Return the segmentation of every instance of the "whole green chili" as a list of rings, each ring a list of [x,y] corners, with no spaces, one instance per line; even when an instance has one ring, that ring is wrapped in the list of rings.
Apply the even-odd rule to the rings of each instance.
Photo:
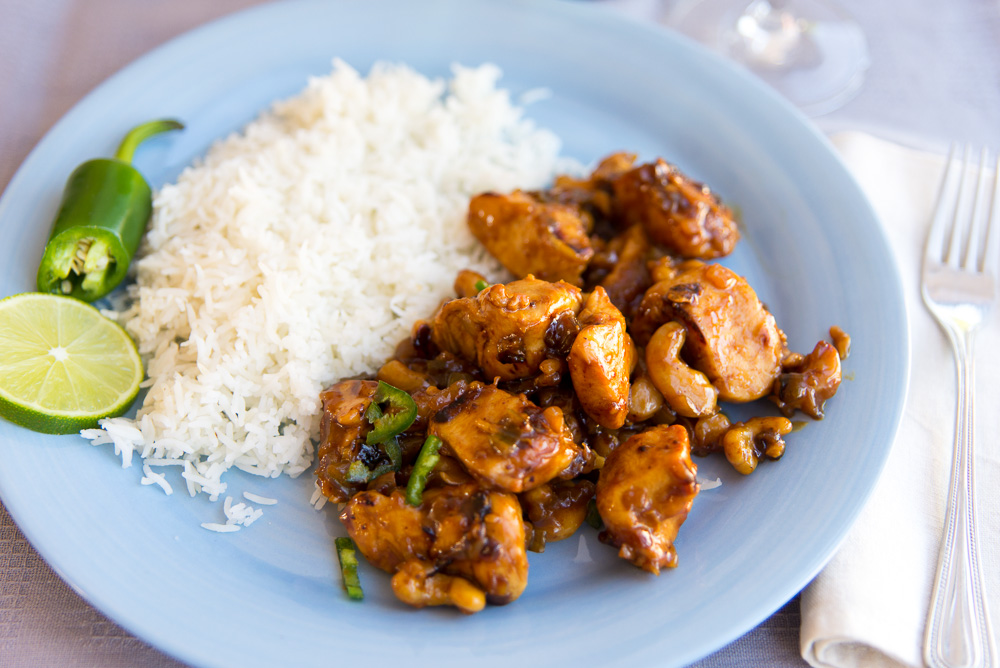
[[[37,287],[40,292],[68,295],[89,302],[106,295],[123,280],[140,243],[152,210],[152,191],[142,175],[130,164],[135,150],[145,139],[162,132],[184,128],[183,124],[175,120],[165,119],[141,124],[128,132],[113,158],[101,158],[84,162],[70,175],[38,270]]]

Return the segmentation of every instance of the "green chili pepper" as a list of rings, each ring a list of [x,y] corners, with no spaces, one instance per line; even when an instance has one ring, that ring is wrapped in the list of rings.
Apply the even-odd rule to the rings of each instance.
[[[414,465],[406,490],[405,498],[408,504],[418,507],[422,502],[422,495],[428,477],[440,459],[439,450],[442,444],[441,440],[433,435],[429,435],[422,446]]]
[[[417,414],[417,408],[415,402],[409,394],[382,381],[379,381],[372,403],[364,416],[372,423],[373,427],[366,437],[366,444],[373,445],[387,441],[401,433],[413,423]],[[387,408],[383,411],[379,405],[388,404]]]
[[[123,280],[140,242],[152,210],[152,191],[142,175],[130,164],[135,150],[145,139],[165,131],[184,128],[180,122],[173,120],[157,120],[137,126],[126,135],[113,158],[101,158],[88,161],[76,168],[67,181],[60,206],[38,271],[37,286],[40,292],[67,295],[90,302],[106,295]]]
[[[358,562],[356,554],[356,547],[352,539],[348,537],[337,537],[335,541],[336,551],[341,568],[343,583],[349,597],[353,600],[363,600],[364,596],[358,573]]]
[[[397,472],[402,468],[402,452],[398,442],[395,437],[381,444],[390,462],[381,464],[372,470],[361,460],[352,461],[348,468],[347,481],[354,483],[367,483],[390,471]]]

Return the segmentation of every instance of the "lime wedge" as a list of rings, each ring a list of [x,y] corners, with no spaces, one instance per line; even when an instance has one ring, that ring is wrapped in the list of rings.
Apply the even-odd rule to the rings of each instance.
[[[144,374],[141,361],[133,342],[120,326],[101,315],[94,307],[72,298],[36,293],[27,293],[0,299],[0,417],[35,431],[53,434],[66,434],[97,426],[98,419],[123,414],[137,395]]]

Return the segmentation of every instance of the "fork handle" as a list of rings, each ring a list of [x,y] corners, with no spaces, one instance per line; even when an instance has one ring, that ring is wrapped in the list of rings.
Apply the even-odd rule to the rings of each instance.
[[[955,351],[959,388],[954,451],[944,533],[925,636],[924,658],[930,668],[991,668],[996,666],[996,652],[988,612],[979,560],[974,497],[974,397],[973,336],[971,331],[948,330],[948,334]]]

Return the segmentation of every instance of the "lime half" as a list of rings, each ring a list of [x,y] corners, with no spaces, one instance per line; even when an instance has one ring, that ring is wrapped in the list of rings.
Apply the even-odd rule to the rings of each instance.
[[[93,307],[76,299],[45,294],[25,293],[0,300],[0,417],[35,431],[53,434],[65,434],[96,426],[99,419],[124,413],[137,395],[144,374],[141,361],[133,342],[121,327],[103,316]]]

